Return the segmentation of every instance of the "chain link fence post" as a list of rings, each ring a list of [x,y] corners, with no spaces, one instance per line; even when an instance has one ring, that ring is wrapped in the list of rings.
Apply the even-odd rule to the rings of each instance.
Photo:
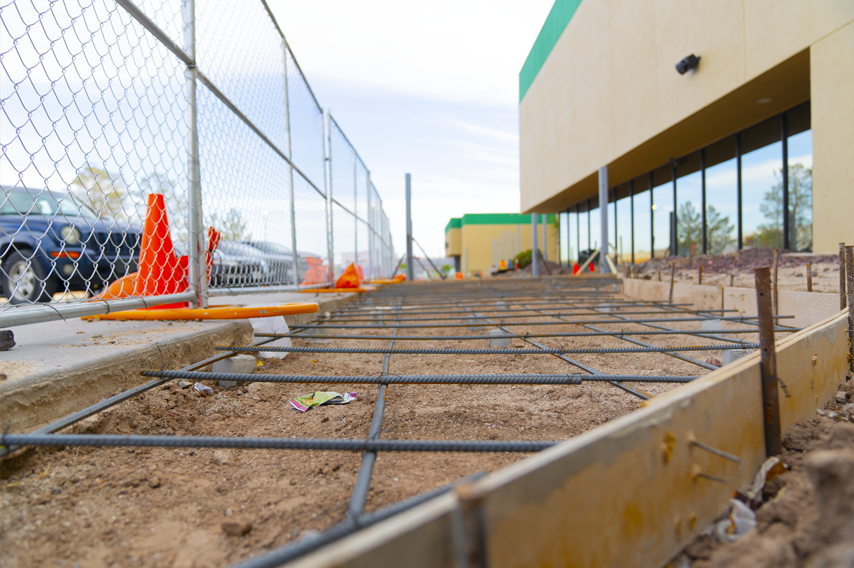
[[[196,63],[195,0],[184,0],[183,10],[184,24],[184,50],[194,62],[186,67],[187,124],[187,144],[188,218],[189,241],[188,246],[188,276],[190,290],[196,295],[196,299],[191,303],[192,307],[207,308],[207,280],[205,256],[204,252],[205,244],[202,232],[203,220],[199,160],[197,112],[196,82],[197,76]]]

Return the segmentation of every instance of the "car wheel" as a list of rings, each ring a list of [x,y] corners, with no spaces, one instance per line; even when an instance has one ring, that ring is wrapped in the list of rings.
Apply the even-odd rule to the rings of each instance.
[[[3,262],[2,282],[3,292],[11,304],[18,304],[40,302],[50,302],[58,287],[57,277],[53,275],[48,277],[39,263],[34,259],[29,259],[16,252],[12,252]]]

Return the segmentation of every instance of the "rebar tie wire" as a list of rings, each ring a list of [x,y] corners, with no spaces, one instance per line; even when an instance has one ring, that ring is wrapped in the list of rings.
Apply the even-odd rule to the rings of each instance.
[[[375,384],[379,385],[406,384],[488,384],[511,385],[578,385],[584,382],[606,382],[610,381],[680,383],[690,382],[700,377],[694,376],[656,375],[599,375],[577,374],[509,374],[409,375],[381,374],[357,376],[339,376],[243,374],[229,373],[195,372],[172,370],[150,370],[141,372],[142,376],[201,381],[215,381],[223,380],[241,382],[282,383]]]
[[[242,353],[271,352],[304,353],[348,354],[391,354],[414,355],[524,355],[547,354],[617,354],[640,353],[658,353],[678,351],[709,351],[751,348],[759,348],[759,343],[744,343],[705,345],[653,347],[621,348],[581,348],[503,349],[499,348],[471,349],[406,348],[360,348],[356,347],[346,348],[324,347],[236,346],[217,346],[213,349],[219,351],[234,351]]]

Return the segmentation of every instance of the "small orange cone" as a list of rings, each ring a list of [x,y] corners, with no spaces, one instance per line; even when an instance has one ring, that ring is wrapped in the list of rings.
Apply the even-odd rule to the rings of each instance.
[[[591,273],[595,272],[595,265],[592,261],[589,266],[589,270]]]
[[[405,281],[406,280],[406,276],[403,274],[397,274],[392,280],[399,282]]]
[[[581,270],[581,268],[576,261],[573,264],[573,268],[572,273],[573,275],[577,275]]]
[[[359,288],[360,286],[359,276],[355,267],[352,263],[344,270],[342,275],[336,280],[335,288],[341,289],[354,288]]]
[[[456,272],[455,275],[455,279],[463,279],[463,273],[461,272]]]

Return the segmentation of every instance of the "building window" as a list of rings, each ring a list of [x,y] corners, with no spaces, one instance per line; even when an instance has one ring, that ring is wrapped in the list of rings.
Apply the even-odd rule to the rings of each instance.
[[[613,244],[617,249],[618,253],[617,255],[618,263],[631,262],[632,238],[632,205],[630,192],[630,183],[627,182],[619,186],[614,189],[615,225],[614,229],[615,239]]]
[[[710,146],[705,150],[706,232],[706,249],[709,254],[723,254],[735,251],[738,247],[737,236],[738,206],[738,173],[736,155],[736,138],[733,136]]]
[[[788,161],[789,249],[800,252],[812,252],[813,219],[812,210],[812,136],[810,126],[810,104],[806,103],[788,112],[787,117],[789,138],[787,151]]]
[[[753,127],[743,132],[742,181],[742,204],[744,248],[783,248],[782,137],[782,119],[778,116]]]
[[[653,234],[653,257],[664,257],[670,255],[670,215],[674,211],[673,200],[672,167],[667,165],[653,172],[652,177],[653,184],[651,208],[652,212]]]
[[[634,262],[643,262],[651,258],[652,248],[652,235],[651,231],[653,214],[651,197],[652,193],[649,186],[649,176],[642,176],[634,180],[634,194],[633,198],[634,212],[634,227],[633,238]]]
[[[676,183],[676,194],[678,202],[677,213],[677,254],[684,256],[695,256],[703,253],[702,242],[703,195],[702,188],[701,152],[696,152],[688,156],[677,160],[676,167],[677,178]]]

